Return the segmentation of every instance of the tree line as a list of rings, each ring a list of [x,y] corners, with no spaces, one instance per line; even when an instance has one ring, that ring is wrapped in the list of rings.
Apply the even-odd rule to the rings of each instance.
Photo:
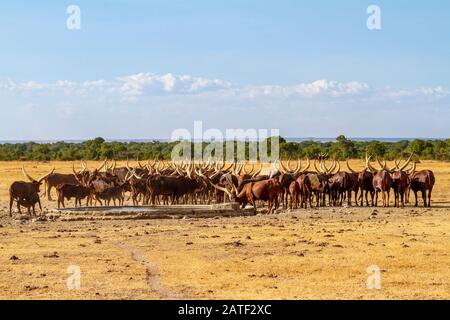
[[[140,158],[144,160],[149,159],[166,160],[171,158],[172,149],[180,142],[163,142],[159,141],[143,142],[109,142],[101,137],[77,143],[64,142],[44,143],[29,142],[25,143],[6,143],[0,144],[0,161],[25,160],[39,161],[62,160],[72,161],[77,160],[101,160],[106,158],[120,160]],[[281,159],[314,158],[324,153],[337,160],[344,160],[348,158],[364,158],[366,153],[389,160],[406,157],[413,152],[419,159],[428,160],[450,160],[450,139],[440,140],[426,140],[418,139],[393,142],[375,141],[352,141],[341,134],[335,141],[327,142],[308,141],[296,142],[289,142],[279,136]],[[253,142],[244,142],[247,150]],[[208,143],[203,142],[202,148],[206,147]],[[266,142],[270,146],[270,137]],[[195,143],[191,143],[192,148]]]

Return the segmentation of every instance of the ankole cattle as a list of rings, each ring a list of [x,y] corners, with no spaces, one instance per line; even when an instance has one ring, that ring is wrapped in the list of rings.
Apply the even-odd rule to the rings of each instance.
[[[383,165],[378,161],[380,165],[380,170],[377,170],[371,166],[369,157],[368,167],[372,172],[374,174],[372,182],[375,193],[375,206],[379,205],[378,204],[378,196],[381,191],[383,207],[389,207],[390,196],[390,192],[392,180],[391,175],[392,170],[388,170],[386,162],[385,160]]]
[[[39,196],[36,192],[28,197],[19,199],[17,200],[17,204],[20,209],[20,207],[24,207],[28,210],[28,214],[32,215],[30,209],[32,209],[33,216],[34,215],[36,215],[35,208],[36,204],[38,204],[41,211],[42,213],[42,208]]]
[[[81,200],[86,198],[86,205],[88,205],[91,197],[94,191],[92,187],[85,187],[80,185],[66,184],[61,184],[56,187],[58,198],[58,207],[59,209],[61,204],[64,209],[65,205],[65,199],[70,200],[75,197],[75,208],[77,205],[81,206]]]
[[[347,159],[347,166],[350,171],[355,178],[356,176],[356,184],[355,189],[358,189],[355,192],[355,202],[358,202],[357,197],[358,192],[360,191],[360,197],[359,195],[360,202],[360,206],[363,206],[364,202],[364,197],[366,201],[366,206],[370,206],[369,205],[368,195],[370,194],[371,198],[371,205],[374,206],[374,198],[375,190],[373,186],[373,173],[369,169],[367,163],[368,159],[366,154],[365,168],[361,172],[357,172],[352,169],[349,164]]]
[[[10,216],[12,216],[12,206],[14,201],[20,201],[20,199],[32,199],[36,197],[39,197],[40,187],[47,176],[54,172],[54,167],[51,172],[36,180],[29,175],[26,171],[24,167],[22,167],[22,172],[24,176],[30,180],[30,182],[17,181],[12,183],[9,189],[9,194],[10,198],[9,209]],[[18,210],[20,214],[21,212],[20,205],[18,203]]]
[[[416,171],[416,163],[414,160],[412,169],[408,173],[408,177],[410,182],[409,189],[412,190],[415,196],[415,206],[418,207],[418,199],[417,194],[420,190],[422,196],[423,202],[424,207],[431,207],[431,196],[432,192],[435,182],[435,178],[434,173],[430,170],[424,170]]]
[[[401,166],[397,160],[394,161],[396,166],[391,175],[392,181],[392,188],[394,192],[394,206],[397,207],[401,206],[404,207],[405,205],[405,199],[409,184],[409,180],[408,173],[403,170],[407,167],[411,160],[413,155],[411,154],[408,160]]]

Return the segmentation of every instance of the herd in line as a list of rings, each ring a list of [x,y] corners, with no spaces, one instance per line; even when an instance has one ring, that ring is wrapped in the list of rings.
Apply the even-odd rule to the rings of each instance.
[[[341,206],[346,202],[350,207],[353,203],[358,206],[366,205],[377,206],[380,193],[383,206],[389,206],[391,188],[394,194],[394,207],[403,206],[409,202],[410,190],[415,194],[415,206],[418,206],[418,192],[421,192],[424,206],[429,207],[431,203],[431,195],[435,180],[432,170],[416,170],[416,162],[412,155],[402,164],[399,160],[394,161],[395,165],[389,169],[386,161],[376,160],[380,168],[375,168],[372,164],[372,157],[366,155],[365,168],[359,172],[352,169],[347,159],[346,163],[348,171],[342,171],[338,161],[329,160],[327,155],[322,154],[312,161],[307,159],[304,168],[301,160],[297,160],[295,166],[290,159],[287,163],[279,161],[273,162],[270,172],[262,175],[263,166],[259,162],[259,168],[254,164],[236,162],[229,164],[209,161],[205,162],[186,162],[148,161],[145,165],[138,161],[136,167],[130,167],[128,160],[125,167],[117,167],[115,160],[110,161],[106,160],[97,168],[89,169],[84,161],[81,161],[81,170],[76,170],[74,165],[72,174],[55,173],[55,169],[39,179],[33,179],[22,166],[22,172],[29,182],[17,181],[10,186],[10,216],[15,201],[21,214],[21,207],[27,208],[29,215],[37,204],[42,211],[39,194],[42,183],[46,184],[45,191],[49,201],[51,199],[51,189],[56,188],[58,208],[65,207],[65,200],[75,199],[75,206],[82,206],[82,200],[86,198],[86,206],[117,204],[123,206],[127,194],[133,205],[206,204],[225,202],[236,202],[244,207],[248,204],[252,205],[255,211],[257,202],[268,202],[269,213],[279,208],[281,202],[283,208],[304,208],[316,206]],[[315,170],[310,170],[311,161]]]

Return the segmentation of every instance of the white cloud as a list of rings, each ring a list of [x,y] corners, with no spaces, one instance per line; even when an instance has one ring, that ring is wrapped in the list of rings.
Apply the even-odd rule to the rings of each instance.
[[[210,127],[223,128],[278,128],[285,136],[330,136],[344,134],[351,136],[450,136],[450,91],[442,86],[415,88],[377,88],[360,81],[339,82],[325,79],[289,85],[268,84],[264,85],[239,85],[225,80],[185,75],[147,73],[143,72],[111,79],[99,79],[80,81],[62,80],[51,82],[0,80],[0,102],[8,119],[0,129],[0,134],[4,139],[35,138],[45,139],[60,138],[88,138],[94,136],[125,138],[168,137],[175,128],[188,126],[195,120],[204,120]],[[16,129],[17,123],[23,124],[19,133]],[[369,116],[377,121],[367,121]],[[403,122],[397,123],[400,116]]]

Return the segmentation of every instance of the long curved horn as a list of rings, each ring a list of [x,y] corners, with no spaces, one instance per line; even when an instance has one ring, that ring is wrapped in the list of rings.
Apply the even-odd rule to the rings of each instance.
[[[219,186],[215,184],[210,181],[210,184],[215,188],[218,190],[219,190],[226,193],[226,195],[227,193],[230,199],[233,197],[233,196],[231,192],[227,189],[223,187]]]
[[[279,165],[280,163],[282,170],[283,168],[282,172],[285,173],[290,173],[290,170],[285,166],[281,160],[279,161]],[[287,160],[290,161],[290,160],[291,159]]]
[[[105,159],[101,165],[99,165],[101,166],[97,168],[97,171],[100,171],[105,165],[107,161],[107,159]]]
[[[39,178],[37,181],[40,183],[44,180],[55,171],[55,167],[53,167],[53,169],[47,174]]]
[[[357,172],[352,169],[349,164],[349,159],[347,159],[346,162],[347,167],[351,173],[352,173],[356,174]]]
[[[307,163],[306,167],[302,170],[301,169],[301,173],[303,173],[307,171],[310,167],[311,163],[310,164],[310,160],[307,156]]]
[[[404,170],[411,161],[412,157],[413,157],[413,153],[411,153],[411,154],[407,160],[398,170],[400,171]]]
[[[412,163],[412,167],[408,172],[407,170],[407,174],[409,174],[409,175],[416,171],[416,163],[414,160]]]
[[[366,164],[366,168],[373,173],[376,173],[377,171],[370,163],[371,157],[370,155],[367,159]]]
[[[321,173],[321,172],[317,166],[317,159],[314,159],[314,167],[317,173]]]
[[[261,172],[263,167],[262,162],[258,163],[260,164],[259,169],[254,173],[252,177],[257,177]]]
[[[299,159],[298,158],[296,162],[296,165],[295,169],[291,172],[295,175],[298,175],[296,174],[300,173],[301,169],[301,160]]]
[[[252,169],[246,174],[250,175],[253,175],[255,168],[255,163],[252,163]]]
[[[127,169],[129,172],[132,171],[129,166],[129,158],[127,157],[126,165],[125,165]]]
[[[332,164],[329,169],[328,168],[327,174],[333,174],[333,173],[337,166],[337,164],[336,160],[333,160]]]
[[[336,174],[340,172],[340,162],[339,161],[335,161],[336,165],[337,163],[337,168],[336,172],[333,173]]]
[[[24,176],[30,180],[30,182],[35,182],[38,180],[36,180],[29,175],[26,171],[23,165],[22,167],[22,172]]]
[[[74,162],[72,163],[73,165],[72,166],[72,170],[75,175],[81,174],[79,173],[81,172],[76,172]]]
[[[289,170],[289,172],[293,172],[296,171],[292,169],[291,164],[291,159],[289,159],[287,165],[287,166]]]
[[[84,160],[81,160],[81,163],[83,168],[83,172],[86,171],[88,171],[87,166]]]
[[[384,165],[382,164],[378,157],[376,157],[376,161],[377,161],[381,169],[381,170],[385,169]]]

